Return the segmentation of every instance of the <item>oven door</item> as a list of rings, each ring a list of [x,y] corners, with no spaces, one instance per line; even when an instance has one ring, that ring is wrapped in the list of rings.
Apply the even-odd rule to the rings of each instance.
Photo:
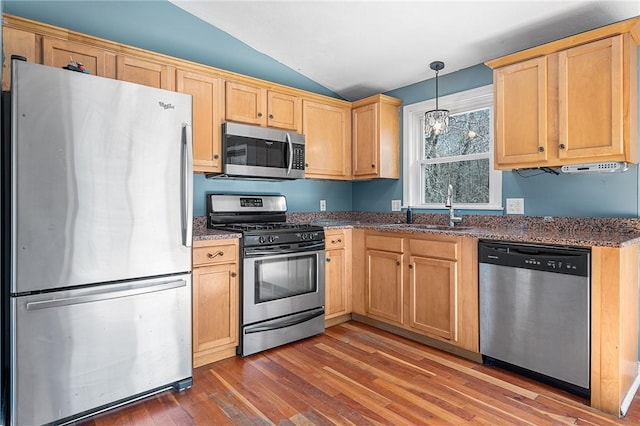
[[[325,256],[324,243],[320,243],[321,248],[304,251],[288,249],[259,248],[245,249],[245,254],[243,262],[243,287],[242,326],[247,325],[324,306],[325,300]]]

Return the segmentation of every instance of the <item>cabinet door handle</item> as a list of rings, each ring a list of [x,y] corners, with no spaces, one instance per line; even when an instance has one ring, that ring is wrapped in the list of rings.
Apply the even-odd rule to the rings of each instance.
[[[400,266],[401,263],[398,261],[396,262],[397,266]]]
[[[538,152],[542,152],[541,153],[545,151],[545,148],[541,146],[538,148]]]
[[[231,272],[231,277],[235,278],[237,276],[236,272]]]
[[[305,167],[309,167],[309,164],[307,163],[305,163]]]
[[[263,114],[260,112],[258,112],[257,116],[260,117],[262,117]]]
[[[376,167],[375,164],[371,164],[371,168],[375,168]]]
[[[331,262],[331,260],[332,259],[328,258],[326,260],[327,263]]]
[[[409,269],[413,269],[413,265],[411,263],[409,266]]]
[[[224,252],[222,251],[218,251],[215,253],[208,252],[207,255],[207,257],[210,259],[212,259],[216,257],[224,255]]]
[[[213,158],[217,160],[218,158],[219,160],[219,155],[218,154],[214,154]]]
[[[561,143],[559,146],[559,148],[564,150],[566,148],[565,144]]]
[[[269,114],[268,118],[271,119],[275,118],[274,117],[273,114]]]

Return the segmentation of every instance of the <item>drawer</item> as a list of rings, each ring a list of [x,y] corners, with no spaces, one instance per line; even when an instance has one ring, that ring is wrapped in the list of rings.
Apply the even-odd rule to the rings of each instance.
[[[458,244],[455,242],[426,240],[419,240],[411,239],[409,245],[410,251],[412,256],[417,256],[455,260],[458,260]]]
[[[345,244],[345,234],[341,231],[325,231],[325,244],[326,250],[337,249],[344,248]]]
[[[401,237],[391,237],[375,235],[367,235],[366,238],[365,245],[366,249],[378,250],[392,252],[402,253],[404,249],[403,240]]]
[[[196,266],[210,264],[219,264],[223,263],[236,262],[238,257],[238,245],[228,244],[230,245],[219,245],[207,247],[193,247],[193,265]]]

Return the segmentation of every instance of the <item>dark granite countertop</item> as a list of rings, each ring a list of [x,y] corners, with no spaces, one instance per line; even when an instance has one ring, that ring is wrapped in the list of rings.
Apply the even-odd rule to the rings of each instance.
[[[462,224],[452,228],[447,226],[448,216],[443,214],[414,214],[414,224],[402,223],[406,217],[400,213],[371,213],[343,212],[341,213],[296,213],[287,215],[287,221],[292,222],[314,223],[329,229],[343,229],[347,228],[368,229],[383,232],[413,234],[426,234],[464,236],[485,239],[530,243],[564,245],[582,247],[600,246],[605,247],[622,247],[640,243],[640,219],[630,218],[553,218],[510,216],[486,216],[466,215]],[[207,229],[205,217],[195,217],[194,222],[193,240],[198,241],[235,238],[241,238],[241,234],[218,230]]]

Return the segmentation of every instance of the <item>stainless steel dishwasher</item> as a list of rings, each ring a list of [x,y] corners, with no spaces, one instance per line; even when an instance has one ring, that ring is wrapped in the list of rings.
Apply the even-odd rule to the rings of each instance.
[[[557,246],[531,245],[494,241],[479,241],[479,254],[480,351],[484,362],[513,370],[585,397],[589,397],[590,381],[590,250]]]

